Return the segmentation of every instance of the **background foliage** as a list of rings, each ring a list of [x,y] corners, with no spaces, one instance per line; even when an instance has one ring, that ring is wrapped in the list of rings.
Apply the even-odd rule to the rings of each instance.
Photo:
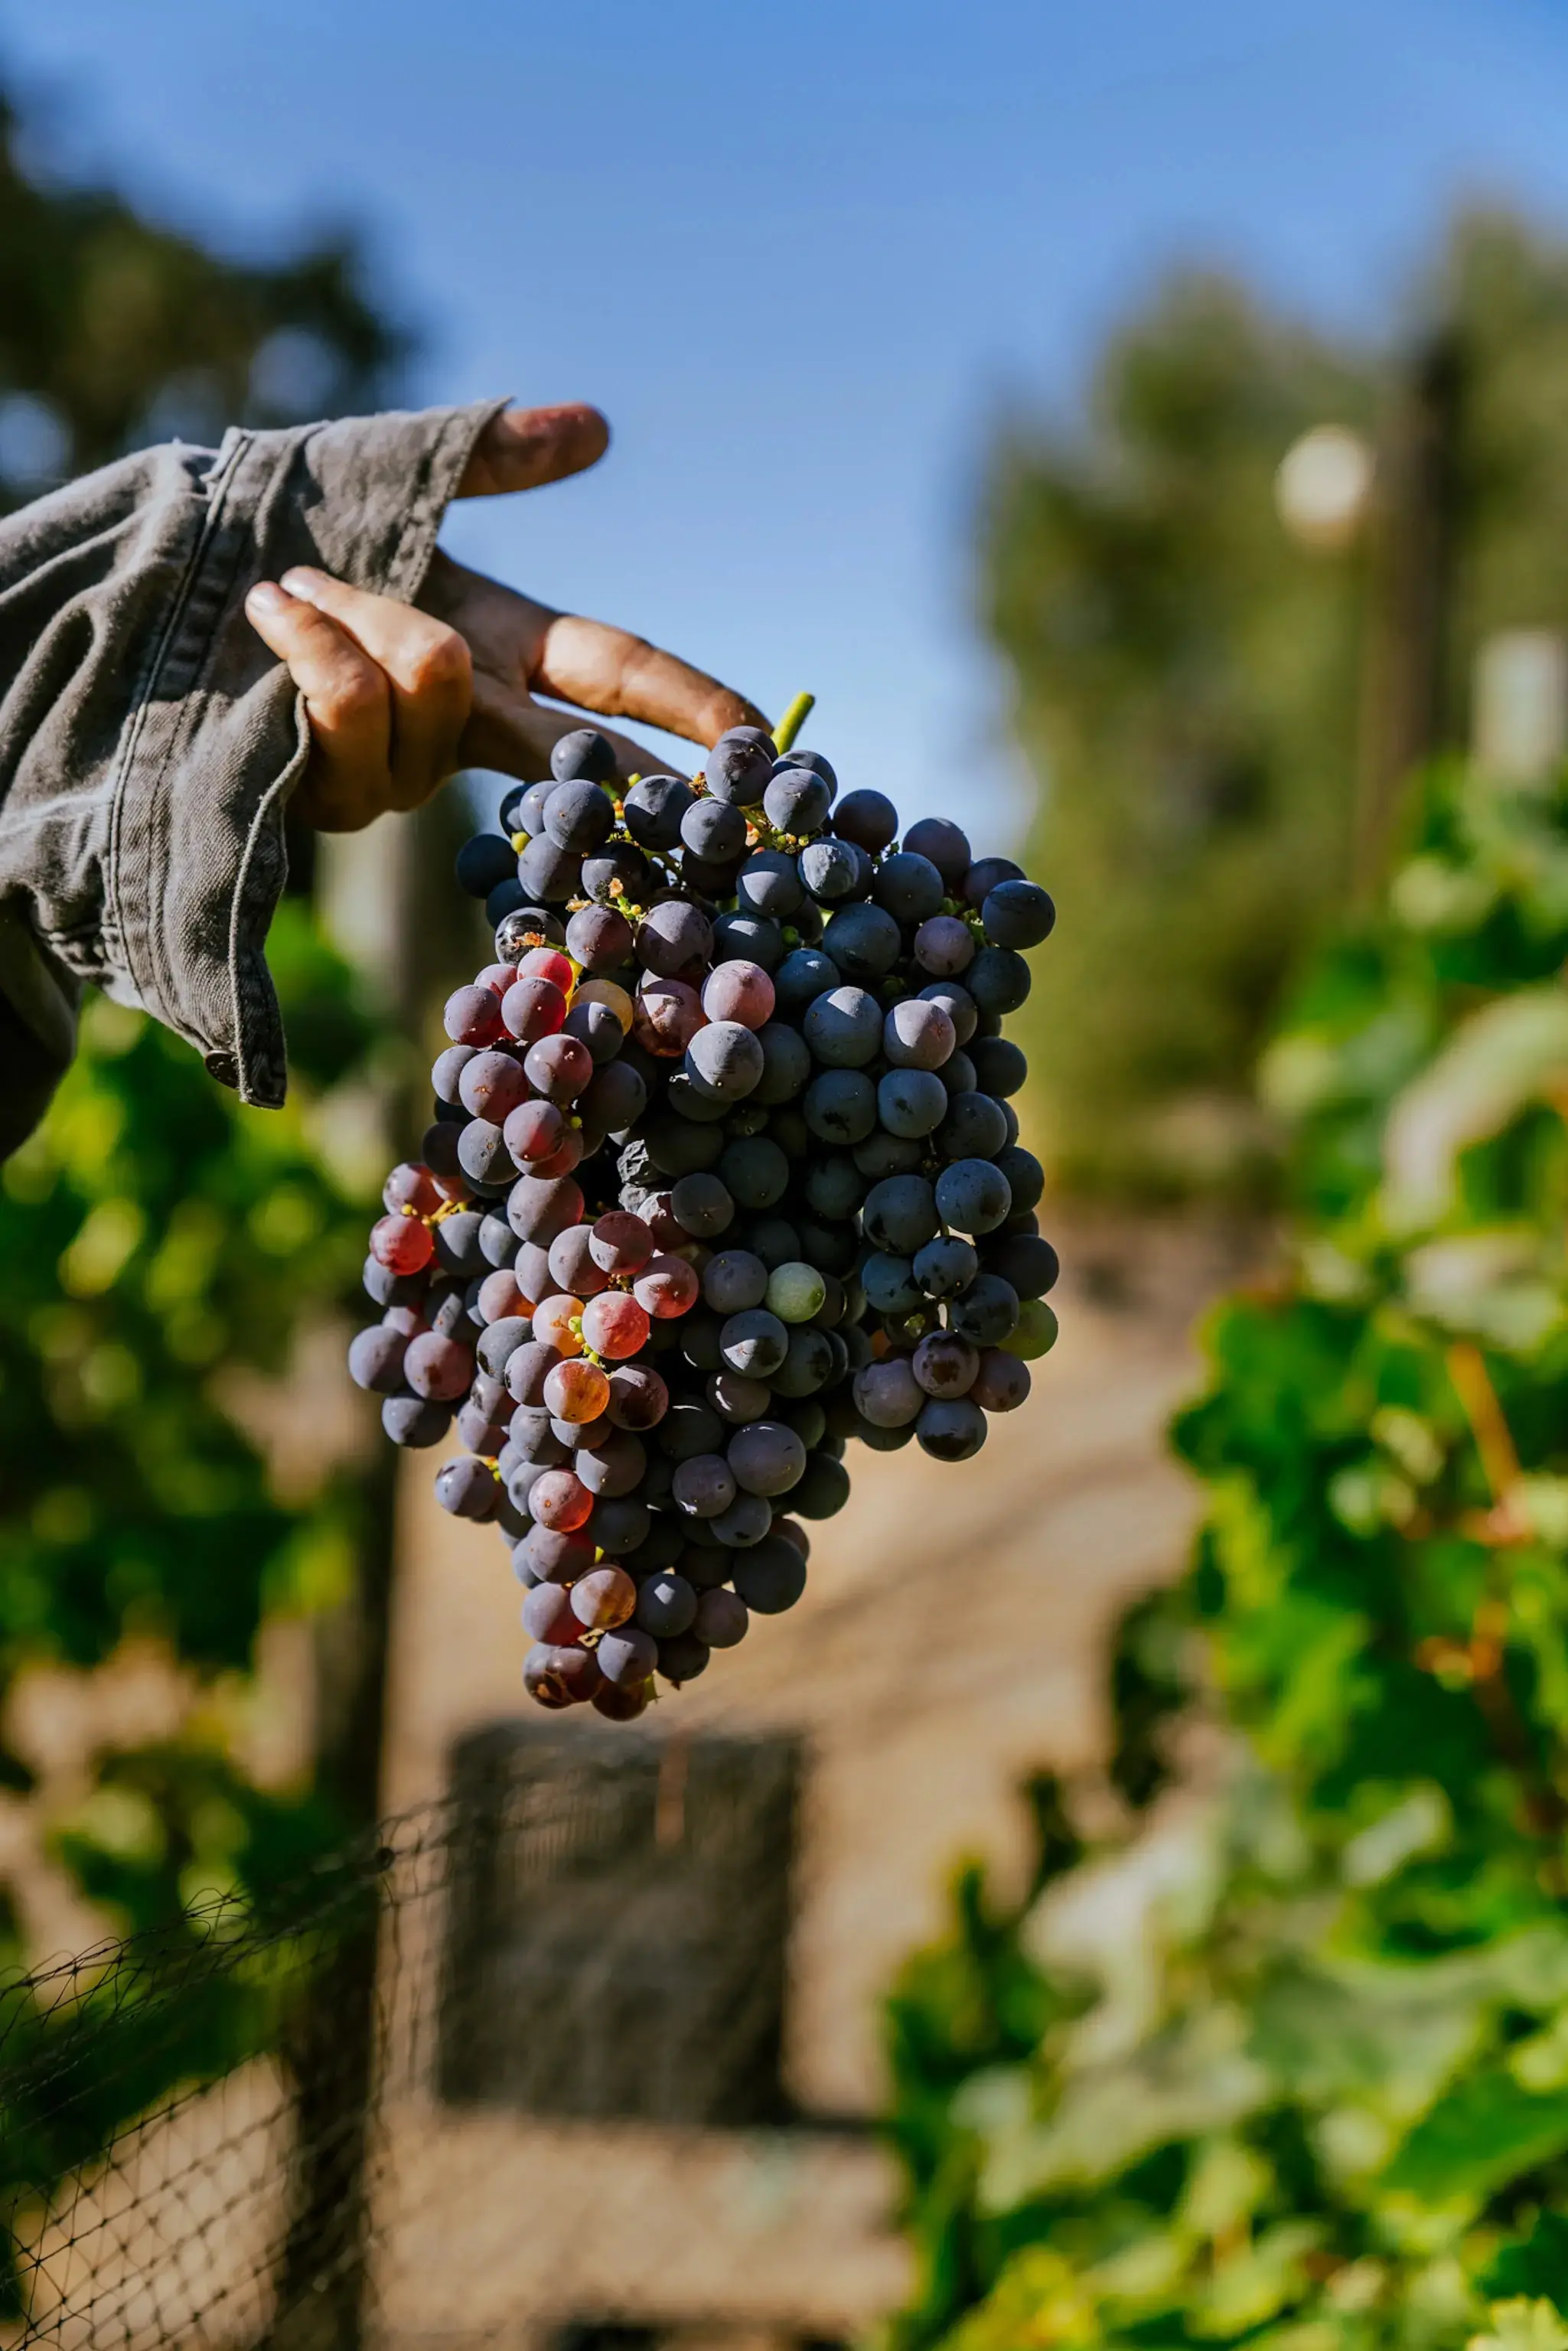
[[[1455,388],[1446,496],[1451,550],[1439,688],[1439,740],[1463,743],[1474,650],[1497,629],[1568,625],[1561,417],[1568,379],[1568,250],[1503,214],[1466,215],[1377,343],[1311,334],[1235,284],[1211,276],[1167,283],[1110,343],[1077,417],[1013,422],[992,458],[982,590],[988,623],[1011,674],[1019,737],[1041,786],[1029,859],[1064,912],[1028,1008],[1058,1175],[1077,1190],[1253,1196],[1271,1190],[1277,1135],[1256,1113],[1251,1071],[1295,969],[1346,895],[1358,769],[1364,765],[1375,565],[1366,538],[1339,555],[1310,554],[1281,528],[1271,494],[1275,468],[1299,433],[1325,421],[1353,426],[1386,448],[1400,428],[1415,348],[1440,340]]]
[[[1041,1847],[1046,1892],[1008,1913],[967,1876],[949,1942],[911,1963],[889,2011],[896,2115],[925,2283],[897,2341],[976,2351],[1062,2342],[1460,2346],[1490,2323],[1503,2340],[1562,2343],[1568,2307],[1568,788],[1506,793],[1454,763],[1430,776],[1385,909],[1318,957],[1263,1065],[1265,1092],[1291,1125],[1298,1230],[1280,1278],[1220,1305],[1208,1326],[1209,1387],[1176,1423],[1176,1447],[1206,1484],[1208,1511],[1187,1577],[1126,1620],[1114,1670],[1120,1791],[1154,1834],[1081,1860],[1062,1832]],[[1177,1730],[1211,1761],[1182,1792],[1168,1782]]]

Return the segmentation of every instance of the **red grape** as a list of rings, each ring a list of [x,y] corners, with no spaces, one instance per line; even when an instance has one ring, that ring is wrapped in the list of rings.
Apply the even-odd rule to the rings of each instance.
[[[530,1651],[524,1667],[524,1682],[530,1695],[551,1706],[586,1701],[602,1686],[602,1677],[592,1652],[578,1647],[539,1645]]]
[[[643,1218],[626,1210],[611,1210],[600,1217],[591,1228],[588,1248],[595,1263],[611,1275],[622,1276],[638,1274],[653,1254],[653,1238]]]
[[[581,1626],[591,1630],[608,1630],[629,1620],[636,1606],[637,1590],[632,1579],[618,1566],[608,1564],[593,1569],[572,1587],[570,1606]]]
[[[594,1063],[587,1046],[575,1037],[553,1033],[530,1045],[523,1065],[528,1081],[539,1093],[556,1104],[566,1105],[574,1101],[593,1076]]]
[[[477,1053],[465,1066],[459,1081],[459,1096],[462,1105],[476,1116],[501,1125],[528,1095],[528,1081],[518,1061],[506,1051],[493,1049]]]
[[[583,1301],[573,1294],[561,1292],[539,1301],[534,1310],[533,1323],[535,1339],[554,1349],[563,1356],[577,1356],[582,1353],[584,1342],[580,1325],[584,1309]]]
[[[498,1040],[504,1030],[501,1001],[490,987],[472,985],[456,989],[446,1001],[443,1017],[445,1032],[455,1042],[486,1047]]]
[[[508,990],[499,1008],[506,1029],[513,1037],[531,1042],[559,1030],[566,1013],[566,998],[561,988],[550,979],[521,977]]]
[[[518,976],[517,967],[508,962],[497,961],[487,966],[476,975],[475,985],[490,987],[502,999]]]
[[[517,977],[540,978],[549,981],[565,995],[570,995],[575,984],[576,973],[570,959],[558,949],[548,946],[536,946],[527,951],[517,966]]]
[[[487,1324],[511,1317],[529,1313],[532,1306],[523,1297],[514,1271],[509,1267],[494,1270],[482,1280],[476,1302],[480,1315]]]
[[[528,1503],[535,1522],[554,1531],[574,1531],[583,1527],[592,1512],[593,1496],[572,1471],[562,1468],[547,1469],[532,1487]]]
[[[647,1342],[651,1317],[636,1299],[620,1291],[607,1290],[590,1300],[581,1311],[582,1343],[595,1353],[612,1360],[623,1360],[635,1355]]]
[[[656,1320],[673,1319],[685,1313],[697,1302],[702,1287],[695,1269],[685,1258],[663,1253],[653,1259],[632,1284],[632,1295],[647,1313]]]
[[[718,965],[709,976],[702,991],[701,1005],[709,1020],[737,1022],[753,1030],[761,1029],[772,1017],[776,1000],[773,982],[762,967],[744,959],[736,959]]]
[[[610,1396],[609,1375],[598,1365],[580,1356],[567,1359],[551,1369],[544,1384],[544,1402],[554,1418],[574,1425],[593,1422],[605,1411]]]
[[[422,1270],[431,1260],[434,1251],[434,1238],[429,1226],[416,1217],[395,1214],[380,1218],[370,1232],[370,1250],[375,1259],[396,1274],[411,1274]]]
[[[540,1100],[523,1100],[502,1123],[506,1145],[519,1166],[533,1165],[550,1156],[557,1150],[567,1129],[564,1114],[555,1104]]]
[[[682,1055],[691,1039],[706,1022],[701,1001],[695,988],[678,979],[651,977],[643,980],[635,1003],[632,1033],[647,1052],[663,1059]]]
[[[431,1215],[442,1205],[443,1196],[429,1168],[418,1164],[403,1162],[391,1171],[382,1188],[382,1201],[389,1211],[408,1211],[416,1216]]]

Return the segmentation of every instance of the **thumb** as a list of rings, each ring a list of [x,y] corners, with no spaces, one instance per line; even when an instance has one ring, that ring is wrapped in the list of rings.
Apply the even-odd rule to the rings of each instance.
[[[502,411],[485,427],[465,468],[455,495],[462,498],[522,491],[572,475],[598,463],[610,444],[610,425],[599,411],[582,402],[542,408]]]

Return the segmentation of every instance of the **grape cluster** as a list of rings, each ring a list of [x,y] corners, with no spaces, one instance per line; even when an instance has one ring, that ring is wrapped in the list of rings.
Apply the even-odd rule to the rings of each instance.
[[[435,1445],[455,1422],[466,1451],[440,1468],[435,1491],[449,1512],[499,1527],[524,1589],[525,1686],[550,1708],[587,1701],[615,1720],[640,1714],[658,1676],[678,1686],[803,1592],[810,1545],[805,1525],[842,1508],[847,1439],[961,1462],[985,1443],[988,1415],[1017,1408],[1057,1327],[1046,1298],[1059,1269],[1035,1214],[1044,1181],[1011,1109],[1026,1061],[1000,1028],[1030,985],[1024,954],[1052,928],[1052,902],[1007,858],[975,859],[957,824],[930,818],[899,834],[895,808],[876,789],[839,794],[829,762],[743,726],[718,739],[702,778],[649,775],[617,795],[611,746],[592,729],[562,739],[549,780],[507,793],[497,831],[466,842],[456,872],[495,925],[495,959],[446,1002],[434,1114],[417,1161],[392,1170],[363,1278],[382,1319],[353,1339],[349,1365],[400,1446]]]

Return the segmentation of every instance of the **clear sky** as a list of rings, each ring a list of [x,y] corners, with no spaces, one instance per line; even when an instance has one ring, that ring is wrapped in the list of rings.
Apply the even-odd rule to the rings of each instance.
[[[156,211],[233,246],[272,243],[308,224],[347,216],[371,231],[381,284],[426,336],[417,397],[592,398],[612,416],[617,444],[597,477],[455,518],[449,543],[550,600],[624,621],[710,666],[774,709],[803,684],[821,698],[810,735],[849,780],[886,785],[909,814],[951,810],[993,841],[1015,807],[998,687],[970,618],[969,520],[988,421],[1009,402],[1070,398],[1103,329],[1175,258],[1226,262],[1313,315],[1375,329],[1406,270],[1457,196],[1505,193],[1568,221],[1568,9],[1553,0],[10,0],[0,59],[25,89],[58,102],[58,159],[119,181]]]

